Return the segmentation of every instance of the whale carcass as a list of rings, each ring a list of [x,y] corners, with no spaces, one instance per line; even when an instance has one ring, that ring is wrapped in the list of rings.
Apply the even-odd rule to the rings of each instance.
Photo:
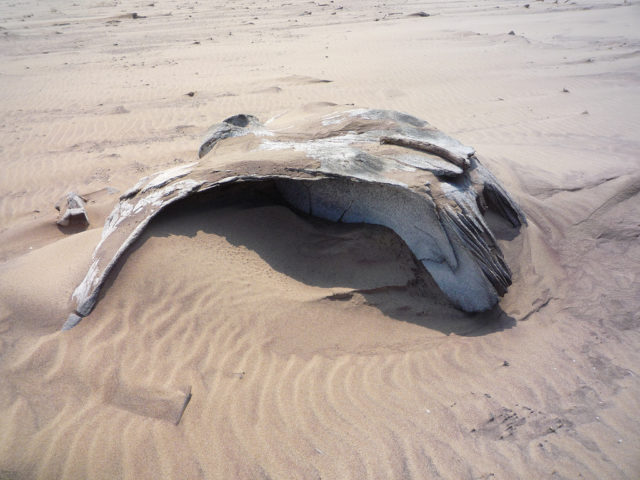
[[[122,196],[107,219],[87,273],[72,295],[76,308],[62,328],[70,329],[95,308],[100,290],[116,262],[140,235],[152,218],[169,205],[191,196],[215,192],[234,184],[250,182],[270,182],[291,207],[306,214],[338,222],[379,224],[392,229],[401,237],[453,304],[467,312],[485,311],[495,305],[511,283],[511,272],[484,217],[488,207],[518,228],[526,223],[525,215],[492,173],[480,163],[473,149],[446,135],[423,120],[399,112],[324,105],[289,113],[262,123],[255,116],[240,114],[228,118],[208,131],[198,151],[198,160],[143,178]]]

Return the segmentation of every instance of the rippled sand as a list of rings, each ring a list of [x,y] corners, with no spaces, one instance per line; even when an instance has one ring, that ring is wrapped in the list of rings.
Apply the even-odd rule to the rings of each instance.
[[[520,2],[344,2],[236,2],[231,4],[115,1],[90,4],[24,1],[0,5],[0,479],[44,478],[257,478],[636,479],[640,474],[640,382],[640,224],[639,129],[640,5],[636,2],[531,3],[527,9]],[[118,267],[94,312],[71,331],[59,332],[71,306],[70,295],[88,267],[104,221],[120,194],[146,174],[195,159],[201,133],[227,116],[244,111],[265,120],[309,102],[331,102],[404,111],[427,120],[475,149],[523,207],[531,224],[517,236],[497,218],[490,219],[514,274],[514,284],[495,311],[471,317],[452,308],[395,233],[379,226],[334,224],[301,216],[265,198],[233,199],[162,214]],[[71,189],[89,198],[90,229],[68,235],[56,228],[54,203]]]

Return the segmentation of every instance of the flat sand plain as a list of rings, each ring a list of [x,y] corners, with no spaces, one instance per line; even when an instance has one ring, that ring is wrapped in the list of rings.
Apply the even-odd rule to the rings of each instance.
[[[254,1],[220,2],[163,0],[90,2],[17,0],[0,3],[0,479],[154,478],[223,479],[636,479],[640,477],[640,4],[636,1],[439,1]],[[70,332],[59,331],[72,306],[70,294],[86,272],[105,219],[122,193],[144,175],[195,159],[200,138],[208,127],[235,113],[250,113],[264,120],[315,101],[394,109],[422,118],[474,148],[526,211],[530,225],[518,234],[498,228],[500,242],[515,282],[495,311],[467,316],[450,307],[428,278],[417,279],[413,257],[396,235],[378,226],[333,224],[305,218],[278,204],[248,202],[215,204],[159,217],[113,277],[95,311]],[[55,201],[71,190],[87,197],[91,226],[73,235],[56,227]],[[176,425],[189,390],[192,399]]]

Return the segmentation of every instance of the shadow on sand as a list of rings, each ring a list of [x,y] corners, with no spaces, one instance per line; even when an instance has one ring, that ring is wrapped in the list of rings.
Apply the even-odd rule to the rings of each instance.
[[[385,227],[373,225],[335,223],[291,211],[271,183],[263,182],[237,185],[206,194],[197,195],[176,203],[160,213],[127,252],[118,261],[101,291],[100,298],[106,295],[130,255],[137,251],[149,237],[183,236],[193,238],[200,232],[224,237],[231,244],[255,251],[272,269],[307,285],[326,288],[339,287],[350,288],[352,292],[326,297],[326,301],[349,301],[356,296],[362,297],[367,305],[375,307],[388,317],[444,333],[465,336],[482,336],[514,327],[517,322],[498,306],[487,312],[472,314],[461,312],[450,303],[421,263],[417,261],[401,238]],[[380,255],[388,265],[394,262],[405,262],[401,270],[411,273],[402,282],[390,284],[384,270],[369,269],[371,263],[378,263]],[[286,214],[273,217],[263,213],[273,211],[273,206]],[[371,272],[380,277],[371,279]]]

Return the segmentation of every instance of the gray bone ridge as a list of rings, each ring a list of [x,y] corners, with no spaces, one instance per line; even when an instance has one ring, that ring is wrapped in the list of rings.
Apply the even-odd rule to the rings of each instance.
[[[252,182],[272,182],[291,207],[310,215],[337,222],[378,224],[394,230],[404,241],[454,305],[467,313],[490,310],[511,285],[511,272],[484,217],[485,211],[490,208],[517,228],[527,224],[524,213],[492,173],[479,161],[473,148],[464,145],[420,119],[396,111],[360,109],[323,104],[312,106],[277,117],[263,124],[255,116],[243,114],[235,115],[212,127],[206,134],[198,151],[198,160],[144,178],[122,195],[105,222],[101,239],[94,251],[87,274],[72,294],[76,307],[62,328],[70,329],[91,313],[98,300],[100,291],[114,265],[141,234],[154,216],[171,204],[204,192],[214,193],[223,186]]]

